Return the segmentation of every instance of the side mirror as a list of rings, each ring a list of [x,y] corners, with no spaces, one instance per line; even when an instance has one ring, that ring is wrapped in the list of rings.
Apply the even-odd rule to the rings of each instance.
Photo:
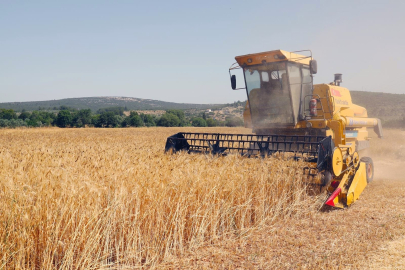
[[[317,72],[317,61],[315,60],[310,60],[310,73],[312,74],[316,74]]]
[[[236,77],[237,76],[233,75],[231,77],[231,86],[234,91],[236,88]]]

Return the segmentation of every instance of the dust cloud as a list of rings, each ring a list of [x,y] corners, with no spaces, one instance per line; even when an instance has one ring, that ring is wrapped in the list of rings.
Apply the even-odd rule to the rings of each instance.
[[[374,165],[375,171],[374,181],[385,180],[405,180],[405,131],[398,129],[388,129],[384,131],[384,138],[379,140],[376,136],[372,136],[372,139],[370,143],[371,147],[363,152],[360,152],[360,156],[368,156],[372,158]]]
[[[376,181],[379,180],[404,180],[405,182],[405,163],[402,159],[402,161],[398,161],[386,159],[379,159],[377,158],[374,163],[375,170],[375,174],[374,178]]]

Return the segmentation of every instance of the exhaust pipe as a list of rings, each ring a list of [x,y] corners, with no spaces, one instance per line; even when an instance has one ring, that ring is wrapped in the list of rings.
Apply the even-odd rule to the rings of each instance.
[[[342,74],[338,73],[339,74],[334,74],[334,81],[335,85],[340,86],[340,84],[342,81]]]

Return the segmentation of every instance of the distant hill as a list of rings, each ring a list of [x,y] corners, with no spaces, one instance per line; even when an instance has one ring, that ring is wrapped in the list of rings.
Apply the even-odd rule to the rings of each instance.
[[[355,91],[351,91],[352,99],[353,103],[365,107],[367,110],[369,117],[373,117],[380,118],[383,124],[388,124],[388,126],[392,126],[399,121],[404,121],[405,117],[405,94],[395,94],[376,92]]]
[[[92,111],[96,111],[101,108],[121,106],[119,107],[125,107],[129,110],[156,110],[179,109],[210,109],[214,107],[222,107],[226,104],[200,104],[178,103],[160,101],[156,100],[127,97],[85,97],[83,98],[72,98],[56,100],[23,102],[16,102],[0,103],[0,108],[8,109],[12,109],[16,111],[21,111],[24,109],[28,111],[37,110],[53,110],[62,106],[66,106],[77,109],[91,109]]]

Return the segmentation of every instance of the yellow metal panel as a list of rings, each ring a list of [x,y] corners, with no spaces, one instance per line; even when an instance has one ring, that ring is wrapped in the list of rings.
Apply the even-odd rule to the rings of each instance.
[[[342,116],[359,117],[367,117],[367,110],[363,107],[352,103],[350,91],[346,88],[328,84],[318,84],[314,86],[314,90],[313,92],[314,96],[318,95],[321,99],[322,105],[324,109],[325,113],[325,118],[329,119],[331,116],[328,111],[333,111],[332,115],[341,111]],[[329,101],[329,105],[327,97],[330,97]],[[329,110],[328,106],[333,108]],[[320,116],[323,117],[322,113]]]
[[[349,112],[348,111],[347,116],[353,116],[354,112],[352,107],[353,105],[351,97],[350,92],[347,88],[342,87],[328,84],[317,84],[319,85],[314,85],[314,89],[313,94],[315,95],[319,95],[321,98],[322,105],[324,109],[325,113],[325,118],[329,119],[333,117],[329,114],[332,112],[332,116],[344,109],[349,108],[353,110]],[[322,116],[324,115],[319,115]]]
[[[342,87],[333,85],[328,85],[329,89],[330,95],[334,97],[335,106],[337,107],[336,109],[340,107],[349,107],[352,105],[352,101],[351,97],[350,92],[347,88]]]
[[[364,128],[359,128],[355,130],[359,133],[358,134],[356,139],[360,141],[368,140],[369,134],[369,133],[366,127],[362,127]]]
[[[279,51],[290,61],[293,61],[299,63],[309,65],[311,58],[312,57],[306,56],[305,56],[291,52],[286,51],[282,50]]]
[[[346,144],[346,142],[344,132],[344,127],[340,121],[339,121],[331,120],[333,121],[328,121],[328,128],[329,126],[331,130],[332,128],[332,136],[335,145]]]
[[[236,56],[235,59],[240,66],[245,65],[253,65],[262,64],[263,61],[270,62],[290,61],[303,64],[308,65],[311,59],[311,57],[301,55],[289,52],[282,50],[273,50],[275,51],[261,52],[262,53],[249,54],[240,56]]]
[[[367,110],[365,108],[358,105],[352,104],[351,108],[352,108],[355,117],[368,117],[367,112]]]
[[[354,112],[352,108],[350,107],[346,107],[348,108],[342,108],[340,112],[340,115],[343,116],[348,117],[352,117],[354,116]]]
[[[360,162],[360,166],[355,175],[347,194],[347,204],[348,206],[358,199],[360,195],[367,185],[366,172],[366,167],[364,162]]]

